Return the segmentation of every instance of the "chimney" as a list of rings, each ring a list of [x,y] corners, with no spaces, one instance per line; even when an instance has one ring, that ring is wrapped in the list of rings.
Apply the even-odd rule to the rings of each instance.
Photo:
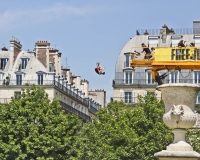
[[[163,28],[162,31],[162,42],[165,43],[166,43],[167,34],[169,34],[169,29],[167,25],[165,24],[161,27]]]
[[[193,34],[200,34],[200,21],[193,21]]]
[[[12,68],[13,64],[14,64],[17,57],[21,51],[22,45],[21,45],[19,40],[13,37],[12,38],[10,41],[10,54],[11,52],[10,57],[10,68],[11,66],[10,70]]]
[[[49,41],[38,41],[35,43],[35,47],[36,55],[37,59],[42,63],[47,70],[49,70],[49,51],[50,43],[47,42]]]
[[[22,45],[21,46],[20,41],[14,38],[13,37],[11,41],[10,39],[10,51],[13,51],[14,53],[14,63],[18,55],[21,51]]]

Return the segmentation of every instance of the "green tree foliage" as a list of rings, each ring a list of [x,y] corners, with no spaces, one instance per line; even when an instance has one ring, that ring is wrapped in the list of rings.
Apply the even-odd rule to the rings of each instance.
[[[189,144],[190,142],[190,144],[193,148],[193,150],[199,153],[200,153],[200,129],[198,128],[191,128],[193,129],[188,129],[187,135],[186,138],[188,142]]]
[[[32,86],[31,88],[26,90],[22,90],[21,98],[17,99],[13,99],[9,104],[5,105],[1,104],[0,107],[0,155],[1,159],[8,160],[37,160],[53,160],[57,159],[62,160],[70,159],[75,153],[73,146],[76,140],[81,127],[81,123],[77,116],[70,114],[65,114],[60,105],[58,100],[54,99],[51,103],[48,96],[45,92],[44,88],[39,88]]]
[[[149,94],[144,98],[140,98],[140,104],[131,107],[127,107],[125,103],[116,101],[109,103],[107,107],[102,109],[98,112],[99,120],[94,120],[94,124],[86,124],[83,130],[81,135],[82,137],[77,145],[78,153],[78,159],[85,160],[126,160],[151,160],[156,159],[153,154],[164,149],[168,145],[172,142],[173,136],[171,132],[164,124],[162,119],[164,112],[164,105],[162,101],[158,101],[154,95]]]

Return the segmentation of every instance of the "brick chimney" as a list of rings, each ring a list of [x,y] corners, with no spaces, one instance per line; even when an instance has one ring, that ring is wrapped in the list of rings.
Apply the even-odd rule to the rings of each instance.
[[[11,69],[15,62],[17,57],[21,51],[22,45],[21,45],[19,40],[13,37],[10,41],[10,68],[11,66],[10,70]]]
[[[36,55],[37,59],[42,63],[47,70],[49,70],[49,51],[50,43],[47,42],[49,41],[38,41],[35,43],[35,47]]]

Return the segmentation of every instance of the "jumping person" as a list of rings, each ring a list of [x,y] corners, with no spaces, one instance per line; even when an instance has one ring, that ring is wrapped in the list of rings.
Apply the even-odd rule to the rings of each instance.
[[[104,69],[106,68],[104,67],[105,68],[101,67],[100,65],[100,62],[97,62],[96,65],[95,72],[100,75],[104,75],[105,73]]]

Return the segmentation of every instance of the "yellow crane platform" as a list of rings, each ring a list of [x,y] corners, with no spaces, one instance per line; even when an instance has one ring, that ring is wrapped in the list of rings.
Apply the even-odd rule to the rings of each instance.
[[[200,47],[181,47],[183,48],[175,47],[154,47],[155,49],[154,53],[147,56],[153,56],[149,59],[143,59],[145,58],[141,56],[141,54],[135,51],[134,52],[130,52],[131,56],[129,56],[134,58],[130,60],[130,65],[133,69],[136,68],[146,68],[151,67],[152,69],[152,79],[160,85],[161,83],[162,85],[162,79],[164,79],[165,78],[167,74],[163,75],[159,75],[158,71],[164,70],[168,70],[169,72],[172,70],[200,70]],[[134,47],[137,48],[139,47]]]

